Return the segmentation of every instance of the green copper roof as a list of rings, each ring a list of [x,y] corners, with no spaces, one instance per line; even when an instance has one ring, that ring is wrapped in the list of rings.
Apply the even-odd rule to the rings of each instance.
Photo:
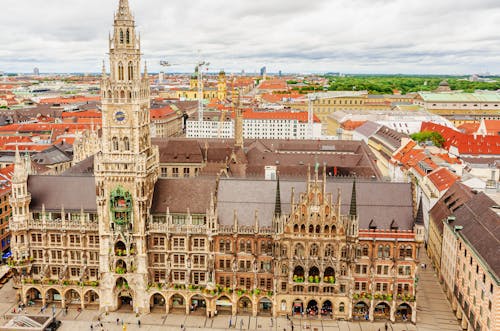
[[[476,102],[480,103],[487,102],[500,102],[500,92],[469,93],[437,93],[421,92],[420,95],[424,101],[429,102]]]

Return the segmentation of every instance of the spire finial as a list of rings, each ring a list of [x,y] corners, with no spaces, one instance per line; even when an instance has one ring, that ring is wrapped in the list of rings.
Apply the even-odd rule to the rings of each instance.
[[[144,61],[144,77],[146,78],[148,77],[147,62],[148,61]]]
[[[105,61],[103,58],[102,67],[102,76],[105,77],[106,77],[106,70]]]
[[[357,210],[356,191],[356,178],[354,177],[352,189],[352,193],[351,198],[349,215],[352,216],[356,217],[357,215]]]
[[[275,194],[275,207],[274,214],[276,217],[280,217],[281,215],[281,204],[280,191],[280,187],[279,170],[277,173],[276,196]]]

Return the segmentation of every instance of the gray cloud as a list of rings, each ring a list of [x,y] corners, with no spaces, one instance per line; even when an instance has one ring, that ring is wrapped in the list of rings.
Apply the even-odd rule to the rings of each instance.
[[[266,64],[271,71],[306,72],[337,71],[345,72],[418,73],[470,73],[480,71],[500,72],[500,42],[500,2],[496,0],[422,0],[416,1],[394,0],[319,0],[309,1],[287,0],[129,0],[142,38],[142,48],[151,71],[160,70],[159,60],[164,59],[179,65],[169,69],[173,71],[191,71],[198,58],[197,50],[201,50],[201,56],[211,62],[211,70],[254,71]],[[2,0],[2,19],[0,23],[0,71],[29,72],[37,65],[43,72],[64,71],[99,72],[102,59],[106,58],[108,36],[118,0]]]

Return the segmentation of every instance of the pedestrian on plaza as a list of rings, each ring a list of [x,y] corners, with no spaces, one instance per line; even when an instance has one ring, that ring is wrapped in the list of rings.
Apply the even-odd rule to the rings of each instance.
[[[122,327],[124,325],[124,321],[122,317],[121,322]]]
[[[243,319],[241,319],[240,322],[240,331],[243,327]]]
[[[93,331],[93,325],[91,323],[90,328],[90,330]]]
[[[117,318],[116,321],[116,325],[119,325],[119,318]]]
[[[229,324],[229,328],[231,328],[232,324],[232,319],[230,316]]]
[[[141,322],[139,319],[138,322],[137,321],[138,324],[139,329],[141,326]]]
[[[383,327],[385,327],[385,331],[389,330],[388,329],[388,324],[389,323],[385,322],[385,326]]]

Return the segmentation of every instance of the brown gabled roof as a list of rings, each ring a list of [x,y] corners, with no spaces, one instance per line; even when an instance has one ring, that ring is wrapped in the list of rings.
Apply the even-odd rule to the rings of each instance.
[[[208,178],[198,177],[196,178],[162,179],[158,180],[155,186],[151,210],[151,214],[165,214],[168,208],[171,213],[187,213],[188,208],[190,213],[205,214],[210,205],[211,193],[215,196],[216,182],[215,178]]]
[[[434,223],[440,234],[442,234],[443,230],[443,221],[466,202],[473,198],[474,194],[472,190],[467,186],[459,182],[455,182],[441,198],[437,202],[430,211],[430,221]]]
[[[203,154],[198,141],[194,140],[185,139],[181,140],[176,140],[172,139],[170,140],[154,139],[152,143],[159,146],[159,151],[160,163],[199,163],[203,162]]]
[[[63,176],[54,176],[34,175],[28,177],[28,190],[31,194],[30,210],[41,210],[43,204],[46,210],[60,210],[63,205],[65,210],[82,210],[96,212],[95,180],[93,176],[73,176],[69,177]]]
[[[410,184],[402,183],[381,182],[357,180],[356,185],[357,211],[360,229],[367,229],[372,219],[379,229],[389,229],[393,219],[398,225],[400,230],[412,230],[414,224],[412,198]],[[276,181],[237,179],[221,179],[219,183],[217,201],[218,216],[220,224],[227,225],[232,225],[235,211],[240,225],[254,225],[255,210],[258,210],[258,218],[261,226],[271,226],[276,200]],[[296,201],[300,193],[306,191],[306,180],[282,180],[280,171],[280,195],[282,210],[284,214],[290,213],[291,188],[294,186]],[[338,188],[341,188],[342,203],[341,210],[343,214],[349,213],[352,191],[352,179],[327,179],[327,192],[336,197]]]
[[[474,249],[495,274],[497,278],[500,278],[500,215],[491,208],[498,205],[483,192],[476,194],[471,200],[466,202],[454,212],[456,219],[450,226],[460,226],[464,227],[457,234],[464,238]]]

